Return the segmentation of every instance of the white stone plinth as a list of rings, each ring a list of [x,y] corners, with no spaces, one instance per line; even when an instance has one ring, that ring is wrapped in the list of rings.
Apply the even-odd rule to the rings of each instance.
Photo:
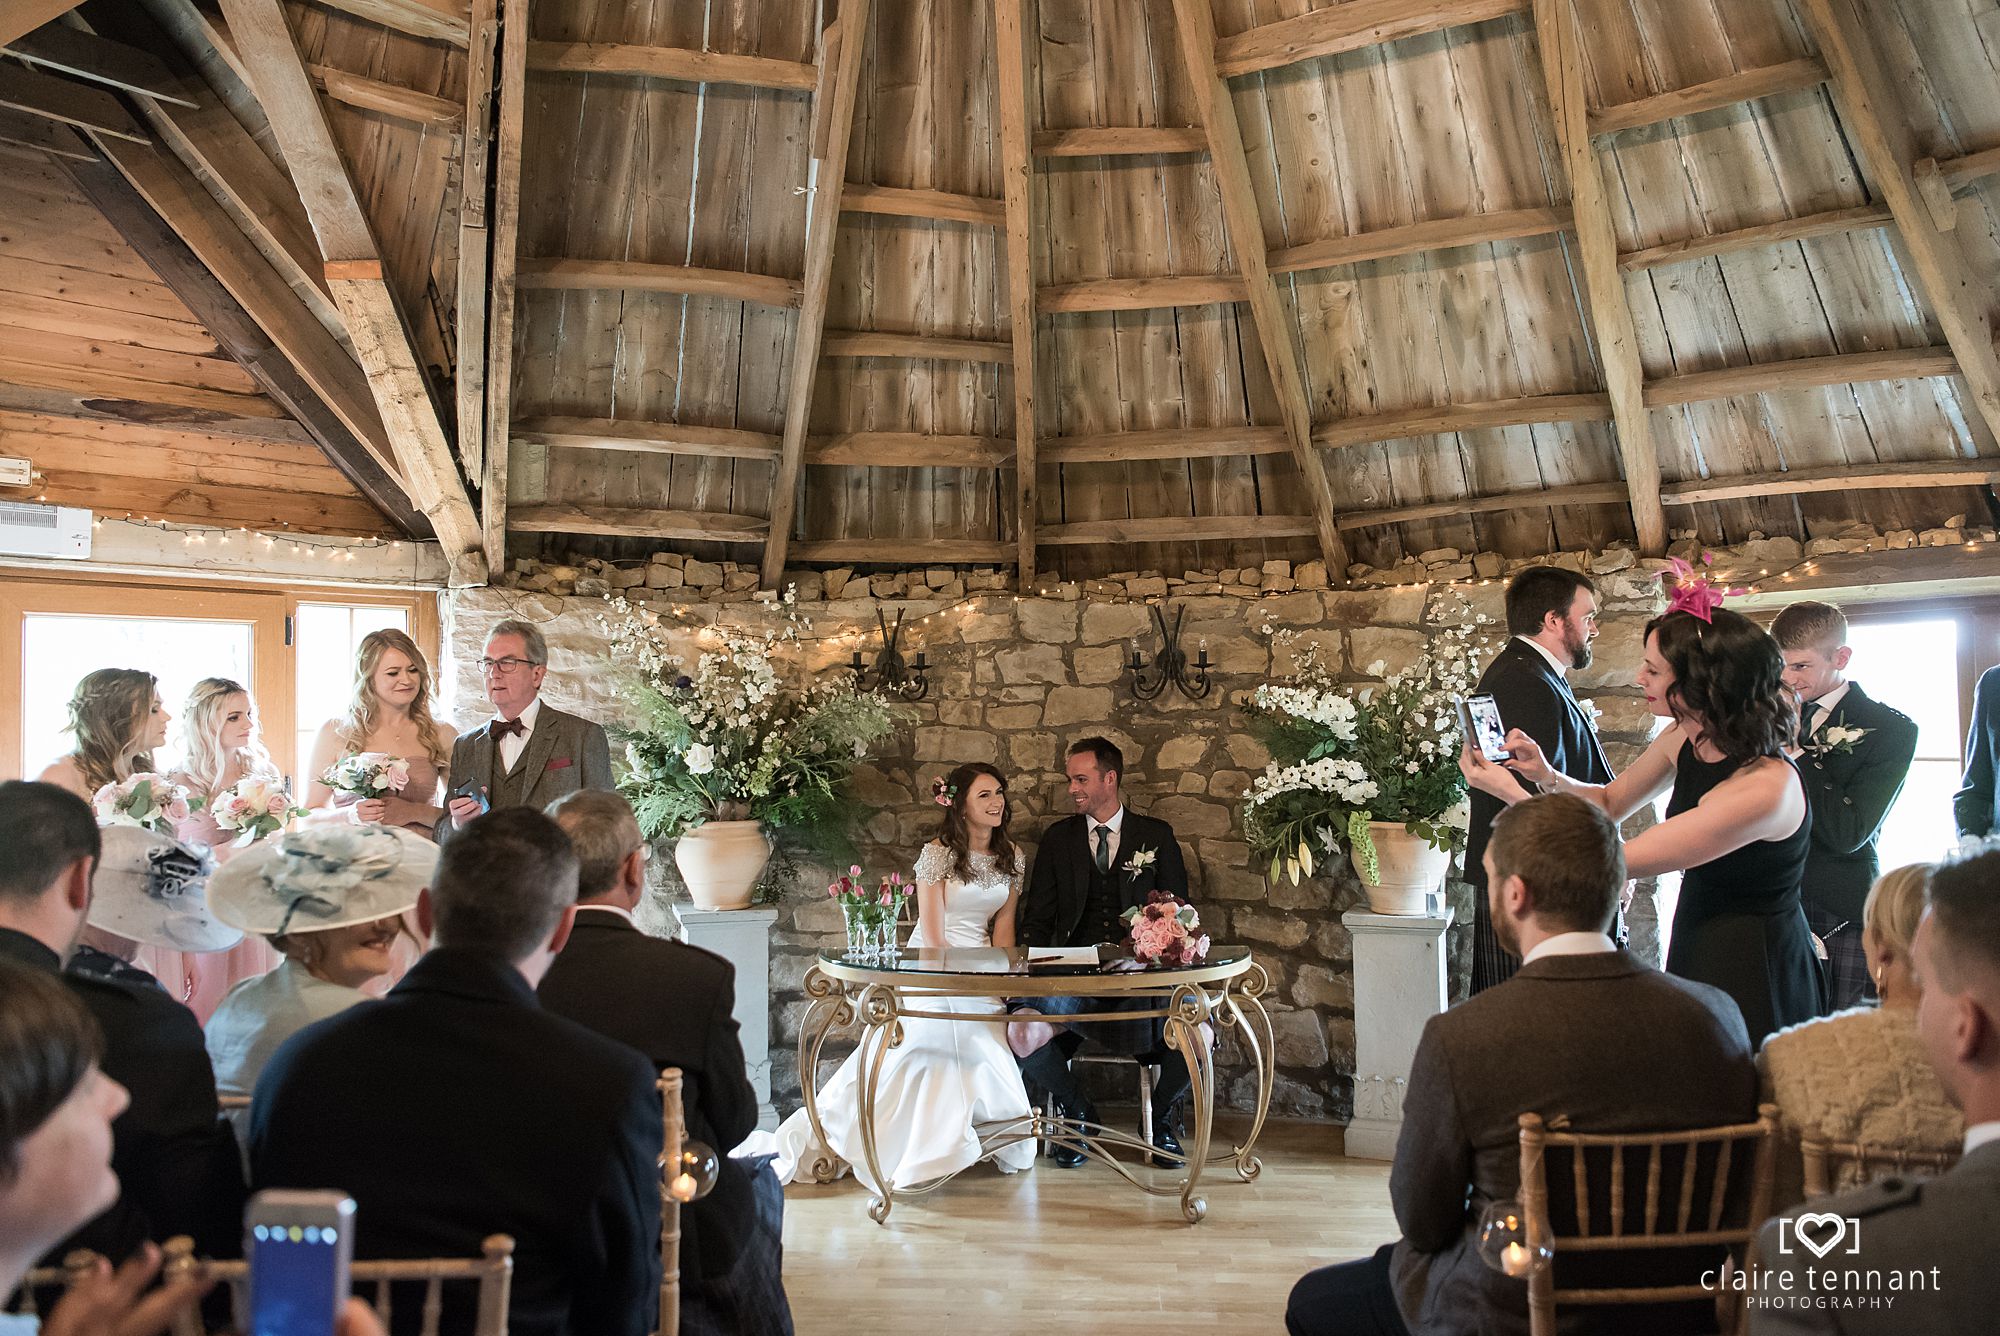
[[[748,1073],[758,1099],[759,1127],[771,1131],[779,1122],[771,1101],[769,935],[778,913],[776,907],[755,907],[737,910],[702,910],[683,900],[671,901],[684,941],[725,957],[734,966],[736,986],[733,1014],[738,1024]]]
[[[1397,916],[1354,910],[1341,915],[1351,935],[1356,1045],[1354,1116],[1345,1133],[1345,1153],[1351,1157],[1393,1160],[1402,1122],[1402,1105],[1416,1048],[1426,1021],[1445,1010],[1448,1000],[1445,937],[1452,915],[1448,907],[1438,916]]]

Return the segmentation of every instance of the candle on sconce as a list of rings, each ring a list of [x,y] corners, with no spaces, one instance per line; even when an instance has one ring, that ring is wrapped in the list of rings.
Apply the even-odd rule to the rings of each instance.
[[[919,649],[915,657],[914,664],[915,669],[920,673],[926,670],[928,666],[927,657],[925,651]]]
[[[1198,641],[1198,650],[1197,667],[1205,671],[1209,666],[1209,661],[1206,637]]]
[[[863,662],[861,653],[857,650],[852,653],[849,667],[858,675],[863,672]]]

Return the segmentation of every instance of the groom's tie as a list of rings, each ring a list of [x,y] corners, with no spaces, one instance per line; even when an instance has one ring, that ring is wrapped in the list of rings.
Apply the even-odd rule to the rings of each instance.
[[[1111,829],[1106,825],[1099,825],[1095,829],[1097,844],[1095,855],[1095,863],[1099,873],[1108,873],[1111,865],[1110,852],[1108,844]]]

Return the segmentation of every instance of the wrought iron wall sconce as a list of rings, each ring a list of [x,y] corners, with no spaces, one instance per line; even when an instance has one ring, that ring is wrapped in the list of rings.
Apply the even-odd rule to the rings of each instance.
[[[849,666],[856,675],[857,685],[868,688],[872,677],[872,689],[898,695],[907,700],[919,700],[927,695],[929,687],[927,675],[928,662],[924,650],[918,649],[913,663],[906,662],[899,652],[898,645],[904,614],[899,610],[893,626],[888,623],[883,612],[878,608],[877,612],[882,644],[872,667],[865,667],[859,649],[853,653]]]
[[[1160,647],[1150,667],[1134,641],[1129,662],[1131,694],[1139,700],[1153,700],[1170,684],[1190,700],[1204,699],[1210,692],[1209,661],[1205,640],[1200,641],[1197,661],[1191,666],[1179,641],[1186,608],[1177,608],[1170,629],[1162,605],[1153,604],[1152,617],[1160,639]]]

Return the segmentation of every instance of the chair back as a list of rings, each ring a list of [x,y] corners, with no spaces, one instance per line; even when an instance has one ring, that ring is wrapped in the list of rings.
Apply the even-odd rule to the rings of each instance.
[[[1627,1263],[1619,1285],[1558,1286],[1556,1272],[1567,1257],[1705,1248],[1730,1250],[1733,1256],[1745,1249],[1770,1209],[1777,1110],[1764,1104],[1755,1123],[1676,1131],[1592,1134],[1548,1130],[1539,1114],[1520,1116],[1521,1196],[1530,1231],[1546,1231],[1556,1261],[1528,1277],[1530,1336],[1555,1336],[1557,1305],[1627,1305],[1716,1301],[1727,1296],[1682,1277],[1700,1268],[1675,1267],[1656,1283],[1632,1283],[1638,1269]],[[1733,1327],[1733,1306],[1718,1304],[1722,1328]]]
[[[1835,1142],[1807,1137],[1801,1139],[1805,1195],[1810,1198],[1827,1195],[1833,1191],[1862,1186],[1888,1176],[1932,1177],[1947,1171],[1959,1161],[1960,1150],[1921,1150],[1877,1143]]]
[[[250,1109],[252,1102],[251,1096],[219,1094],[218,1099],[219,1108],[225,1113],[236,1111],[246,1111]]]
[[[457,1258],[357,1261],[351,1265],[350,1279],[357,1291],[374,1286],[372,1305],[387,1330],[392,1320],[391,1289],[395,1283],[424,1282],[421,1336],[439,1336],[443,1309],[443,1285],[449,1281],[471,1280],[477,1282],[477,1313],[474,1336],[508,1336],[514,1242],[508,1235],[493,1235],[484,1240],[480,1258]],[[164,1273],[170,1277],[194,1271],[237,1290],[238,1308],[246,1308],[244,1290],[249,1278],[249,1265],[246,1261],[204,1262],[194,1257],[192,1240],[180,1235],[164,1243]],[[66,1257],[64,1267],[32,1270],[23,1282],[24,1312],[33,1312],[36,1289],[68,1286],[97,1262],[96,1254],[81,1251]],[[175,1319],[171,1336],[205,1336],[200,1310],[192,1308]]]
[[[679,1255],[682,1204],[669,1190],[686,1138],[685,1113],[683,1099],[683,1072],[670,1066],[662,1071],[656,1083],[662,1100],[664,1134],[659,1177],[661,1216],[660,1250],[661,1274],[657,1336],[678,1336],[680,1321],[680,1278]]]

